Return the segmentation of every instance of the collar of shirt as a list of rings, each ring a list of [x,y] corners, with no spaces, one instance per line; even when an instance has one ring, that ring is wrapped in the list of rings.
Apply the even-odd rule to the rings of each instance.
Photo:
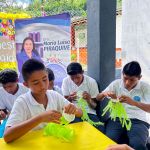
[[[81,85],[86,85],[87,83],[86,77],[87,76],[83,75],[83,83],[82,81]]]
[[[32,95],[30,90],[28,93],[29,100],[32,105],[44,106],[43,105],[43,104],[38,103]],[[47,94],[47,93],[46,92],[46,94]]]

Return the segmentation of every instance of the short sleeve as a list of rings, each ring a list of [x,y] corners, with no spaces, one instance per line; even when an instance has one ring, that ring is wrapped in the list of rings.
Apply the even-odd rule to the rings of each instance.
[[[0,99],[0,109],[6,109],[6,107],[2,97]]]
[[[144,102],[148,104],[150,104],[150,85],[146,83],[142,86],[142,88],[141,89],[143,93],[143,99],[144,97],[143,102]]]
[[[6,126],[13,126],[22,122],[26,120],[27,120],[27,110],[28,110],[27,106],[25,102],[20,100],[20,98],[18,98],[15,102],[11,112],[8,119]]]
[[[62,94],[65,96],[69,96],[70,95],[68,86],[67,82],[67,78],[65,78],[62,83]]]
[[[98,86],[95,80],[93,79],[90,84],[90,93],[89,93],[91,96],[91,98],[96,98],[96,97],[99,93]]]
[[[108,92],[108,91],[116,93],[116,86],[119,86],[117,80],[112,82],[107,86],[109,87],[105,87],[107,88],[102,92]]]
[[[57,92],[55,92],[58,102],[57,105],[57,110],[61,112],[62,112],[63,108],[67,105],[71,103],[70,102]]]

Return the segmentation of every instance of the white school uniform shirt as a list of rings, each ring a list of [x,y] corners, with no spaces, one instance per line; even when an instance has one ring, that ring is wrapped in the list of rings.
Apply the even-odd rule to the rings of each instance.
[[[14,95],[9,93],[2,87],[0,89],[0,109],[6,109],[10,112],[11,111],[15,101],[18,97],[19,96],[22,94],[23,94],[29,91],[29,89],[22,84],[20,83],[18,83],[19,88],[18,89],[18,90]]]
[[[150,85],[147,83],[143,81],[139,81],[138,83],[132,90],[128,91],[124,86],[123,80],[119,79],[114,81],[102,92],[110,91],[114,92],[118,96],[125,95],[130,97],[131,99],[136,100],[136,98],[137,96],[140,101],[141,102],[146,104],[150,104]],[[148,118],[147,120],[146,112],[143,110],[135,106],[132,106],[128,104],[124,103],[122,103],[124,107],[125,108],[129,118],[142,120],[143,121],[148,123]]]
[[[7,122],[6,126],[13,126],[22,122],[38,115],[42,113],[43,112],[50,110],[55,110],[61,112],[62,112],[63,109],[65,105],[69,104],[70,102],[66,100],[63,96],[56,92],[52,90],[47,90],[46,94],[48,99],[47,108],[45,109],[43,105],[44,104],[39,104],[34,98],[31,93],[31,91],[30,91],[25,94],[24,94],[17,98],[17,99],[14,104],[13,108]],[[42,123],[40,124],[31,130],[35,130],[43,128],[47,123]]]
[[[96,98],[96,97],[99,93],[98,87],[96,82],[95,79],[92,78],[86,75],[83,75],[84,77],[83,81],[80,86],[78,86],[73,82],[69,76],[68,76],[65,78],[64,79],[62,83],[62,92],[64,96],[68,96],[74,92],[84,92],[84,91],[88,92],[91,96],[91,98]],[[91,114],[96,114],[96,110],[92,108],[89,105],[87,108],[87,112]],[[73,101],[74,104],[77,105],[77,101]]]

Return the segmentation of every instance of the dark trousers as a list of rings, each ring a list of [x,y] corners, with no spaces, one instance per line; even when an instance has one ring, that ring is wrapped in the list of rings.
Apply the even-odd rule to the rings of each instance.
[[[128,137],[127,138],[129,139],[125,139],[131,147],[135,149],[136,150],[147,150],[146,146],[149,134],[148,128],[149,130],[149,124],[145,122],[141,121],[137,119],[131,119],[132,125],[132,126],[130,130],[131,131],[127,131],[124,127],[123,129],[121,125],[119,120],[118,118],[115,122],[109,119],[106,124],[106,135],[110,138],[116,142],[120,144],[124,143],[123,141],[122,143],[122,138]]]
[[[89,118],[93,121],[95,122],[99,122],[100,120],[98,116],[93,114],[88,114]],[[104,133],[105,129],[106,128],[102,125],[95,126],[97,129],[103,133]],[[82,122],[82,119],[77,117],[76,117],[74,121],[72,123]]]

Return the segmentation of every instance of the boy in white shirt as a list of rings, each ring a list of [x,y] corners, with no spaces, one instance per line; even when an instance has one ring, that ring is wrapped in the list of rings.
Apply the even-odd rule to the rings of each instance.
[[[16,71],[9,69],[5,69],[0,72],[0,82],[2,85],[2,87],[0,87],[0,120],[2,120],[6,118],[8,112],[9,113],[10,113],[12,109],[14,102],[17,98],[19,96],[22,94],[26,93],[28,90],[28,88],[23,85],[19,83],[18,82],[18,76],[16,72]]]
[[[48,78],[48,74],[45,67],[40,61],[33,59],[28,59],[23,65],[22,69],[22,73],[24,80],[24,85],[26,85],[31,90],[29,92],[25,94],[20,96],[15,102],[14,106],[9,117],[6,125],[6,129],[4,134],[4,138],[5,142],[10,142],[19,138],[31,130],[43,128],[44,127],[46,123],[51,122],[59,123],[60,121],[61,114],[64,108],[65,113],[71,114],[75,114],[76,116],[81,117],[82,116],[82,112],[81,110],[76,108],[75,106],[65,99],[61,95],[56,92],[51,90],[51,91],[47,90],[48,88],[49,83]]]
[[[147,150],[146,145],[149,134],[148,130],[149,126],[148,121],[146,117],[146,112],[150,113],[150,85],[140,80],[142,76],[141,75],[141,68],[138,62],[134,61],[131,62],[126,64],[123,69],[123,79],[116,80],[111,83],[104,91],[97,96],[97,100],[102,100],[106,97],[110,97],[113,99],[119,98],[120,102],[124,105],[125,108],[129,118],[130,118],[132,123],[131,130],[129,131],[122,127],[119,120],[113,121],[109,119],[107,123],[106,124],[106,135],[118,143],[122,142],[120,140],[123,135],[128,137],[129,143],[130,146],[136,150]]]
[[[64,79],[62,85],[62,92],[65,98],[69,99],[68,100],[76,105],[77,103],[77,93],[79,92],[81,93],[83,98],[87,101],[88,104],[87,111],[89,117],[92,121],[97,122],[99,121],[99,118],[96,113],[96,109],[95,109],[97,105],[96,101],[96,97],[98,94],[99,93],[98,88],[96,81],[92,78],[86,75],[84,75],[84,72],[82,68],[81,64],[80,64],[76,62],[71,62],[67,67],[67,73],[69,76],[65,78]],[[104,132],[104,130],[103,126],[97,126],[97,128],[103,132]],[[81,118],[76,118],[74,122],[78,122],[82,121]]]
[[[49,68],[47,68],[48,76],[49,81],[49,85],[48,89],[51,90],[53,90],[57,92],[62,95],[61,87],[60,89],[58,86],[54,86],[54,82],[55,78],[53,71]]]

